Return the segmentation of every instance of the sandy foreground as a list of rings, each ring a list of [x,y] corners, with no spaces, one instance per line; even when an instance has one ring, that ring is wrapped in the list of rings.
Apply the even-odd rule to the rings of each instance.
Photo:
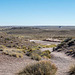
[[[26,55],[22,58],[9,57],[8,55],[2,55],[0,52],[0,75],[14,75],[26,66],[26,65],[36,62],[35,60],[32,60],[27,56]],[[56,63],[54,64],[56,65],[58,69],[56,75],[67,75],[67,73],[69,69],[70,65],[74,64],[75,63],[75,59],[74,59],[70,57],[65,55],[64,53],[60,52],[53,52],[51,53],[52,57],[50,60],[52,63]],[[37,43],[46,44],[50,44],[50,42],[46,42],[40,41],[36,40],[38,41],[32,40],[35,41]],[[43,50],[48,50],[52,51],[52,48],[43,48],[40,50],[45,51]],[[51,43],[51,44],[55,44],[53,43],[55,42]]]

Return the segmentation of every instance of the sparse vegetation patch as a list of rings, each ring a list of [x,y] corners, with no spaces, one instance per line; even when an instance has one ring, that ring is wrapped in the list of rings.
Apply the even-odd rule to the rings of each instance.
[[[44,61],[40,61],[31,65],[29,65],[20,72],[19,71],[18,75],[55,75],[55,74],[57,70],[56,66],[49,61],[43,60]]]
[[[64,51],[65,53],[66,54],[69,56],[69,55],[73,57],[75,57],[75,39],[69,38],[67,38],[59,44],[58,43],[57,47],[53,48],[53,51],[59,51],[57,52]]]

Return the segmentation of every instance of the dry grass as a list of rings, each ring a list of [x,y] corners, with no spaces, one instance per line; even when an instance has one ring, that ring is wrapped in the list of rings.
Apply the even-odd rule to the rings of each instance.
[[[42,58],[44,56],[48,58],[52,58],[51,57],[50,53],[52,53],[48,50],[44,51],[41,53]]]
[[[31,55],[31,59],[39,61],[40,59],[41,61],[41,56],[37,54],[33,53]]]
[[[50,60],[51,56],[50,53],[52,53],[48,50],[44,51],[38,50],[37,49],[35,50],[29,49],[31,50],[27,50],[26,55],[31,57],[31,59],[37,60],[41,60],[41,58],[45,58],[44,57],[48,59],[49,58]],[[34,49],[35,49],[35,48],[34,47]]]
[[[26,66],[22,71],[17,74],[19,75],[55,75],[55,74],[57,70],[56,66],[49,61],[47,60],[42,60],[44,61],[40,61],[36,63]]]
[[[22,50],[23,49],[17,49],[11,50],[7,49],[9,50],[3,50],[3,54],[10,55],[8,56],[13,56],[18,58],[21,57],[22,58],[24,54]]]
[[[54,44],[50,44],[52,45],[40,45],[40,47],[45,48],[52,48],[57,46]]]
[[[69,75],[75,75],[75,65],[71,66],[69,71]]]

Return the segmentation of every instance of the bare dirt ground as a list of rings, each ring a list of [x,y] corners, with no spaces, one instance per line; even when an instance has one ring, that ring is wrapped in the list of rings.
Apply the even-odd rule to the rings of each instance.
[[[56,75],[67,75],[68,73],[68,71],[70,67],[71,66],[75,63],[75,59],[74,59],[70,57],[65,55],[64,53],[60,52],[53,52],[51,53],[53,57],[51,59],[52,62],[56,64],[57,68],[58,68],[57,73]]]
[[[51,51],[51,55],[52,57],[50,61],[51,61],[56,65],[58,69],[56,75],[67,75],[69,73],[67,73],[69,69],[70,66],[74,64],[75,64],[75,59],[71,58],[70,56],[66,56],[66,54],[62,52],[52,52],[52,48],[43,48],[41,49],[42,51],[49,50]],[[45,44],[49,44],[51,43],[49,42],[45,42],[41,41],[43,42],[37,40],[37,41],[34,42],[38,43]],[[56,41],[56,43],[54,42],[50,44],[58,44]]]
[[[56,45],[60,43],[58,42],[51,42],[38,40],[30,40],[30,42],[31,42],[35,41],[33,42],[45,45],[56,44]]]
[[[9,57],[8,55],[4,55],[0,54],[0,75],[14,75],[19,71],[24,68],[25,68],[25,66],[34,62],[37,62],[35,61],[30,59],[29,57],[25,56],[22,58]]]
[[[35,60],[31,60],[29,57],[25,56],[22,58],[9,57],[8,55],[2,55],[0,52],[0,75],[14,75],[19,71],[25,67],[26,65],[36,62]],[[56,75],[67,75],[68,70],[70,65],[74,64],[75,63],[75,59],[71,58],[72,57],[67,56],[63,53],[59,52],[52,52],[51,54],[52,56],[51,61],[56,64],[56,65],[58,69]],[[37,43],[46,44],[59,44],[54,42],[53,43],[41,41],[36,40],[38,41],[34,41]],[[43,50],[48,50],[52,51],[52,48],[43,48],[40,50],[45,51]]]

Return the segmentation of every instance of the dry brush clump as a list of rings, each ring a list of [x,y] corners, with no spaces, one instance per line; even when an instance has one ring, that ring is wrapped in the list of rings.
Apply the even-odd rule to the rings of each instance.
[[[27,66],[21,71],[16,75],[55,75],[57,70],[56,66],[53,64],[48,60],[42,60],[44,61],[40,61],[36,63],[32,64],[31,64]]]
[[[20,34],[20,36],[9,35],[7,34],[6,36],[1,34],[0,37],[0,45],[3,45],[9,48],[13,48],[24,49],[29,48],[27,47],[31,46],[29,47],[36,46],[36,43],[30,42],[31,41],[26,41],[26,40],[23,36],[22,38]]]
[[[27,50],[26,55],[31,57],[31,59],[38,60],[38,61],[42,59],[40,58],[46,57],[48,59],[49,58],[50,60],[51,56],[50,53],[52,53],[48,50],[44,51],[42,51],[36,48],[32,49]]]
[[[39,61],[40,59],[41,61],[41,51],[39,50],[27,50],[26,55],[31,57],[31,59]]]
[[[66,54],[69,56],[69,55],[73,57],[75,57],[75,39],[69,38],[67,38],[59,44],[58,43],[57,47],[53,48],[53,51],[59,51],[57,52],[64,51],[65,53]]]
[[[3,50],[3,54],[15,57],[20,58],[22,58],[24,54],[22,51],[23,50],[18,49],[20,50],[15,49],[17,50]]]
[[[52,48],[57,46],[54,44],[50,44],[52,45],[40,45],[41,48]]]
[[[47,51],[43,51],[41,54],[42,57],[46,56],[47,58],[51,58],[50,52],[51,53],[49,50],[45,50]]]
[[[37,54],[33,53],[31,55],[31,59],[39,61],[40,59],[41,61],[41,56]]]
[[[74,65],[70,67],[68,74],[71,75],[75,75],[75,65]]]

